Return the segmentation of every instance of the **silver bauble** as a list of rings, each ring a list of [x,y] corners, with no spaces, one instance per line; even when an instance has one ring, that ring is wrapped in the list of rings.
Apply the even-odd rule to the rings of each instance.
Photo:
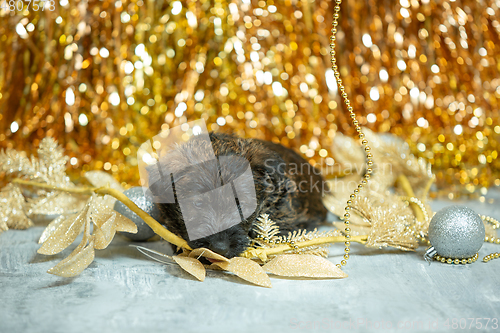
[[[133,221],[137,225],[138,231],[136,234],[122,232],[122,234],[135,241],[144,241],[155,235],[154,231],[136,214],[121,202],[117,200],[114,206],[114,210]],[[161,216],[160,212],[152,198],[145,197],[144,192],[142,187],[133,187],[123,192],[127,197],[133,201],[136,205],[147,213],[156,220],[159,221]]]
[[[471,209],[463,206],[454,205],[442,209],[435,214],[429,225],[428,237],[431,244],[437,254],[445,258],[458,259],[463,259],[473,257],[483,245],[485,237],[485,227],[479,215]]]

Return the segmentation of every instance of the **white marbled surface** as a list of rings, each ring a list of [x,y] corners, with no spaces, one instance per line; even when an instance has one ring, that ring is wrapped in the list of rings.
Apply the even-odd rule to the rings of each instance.
[[[77,278],[63,278],[47,274],[47,270],[70,253],[73,247],[54,257],[36,254],[43,225],[23,231],[8,231],[0,234],[0,333],[31,332],[246,332],[321,331],[385,332],[466,331],[482,323],[484,332],[500,330],[500,259],[463,266],[452,266],[434,262],[429,266],[422,258],[425,248],[421,247],[416,253],[404,253],[393,250],[374,250],[355,245],[346,272],[351,276],[341,280],[292,280],[272,278],[273,289],[252,286],[235,277],[218,272],[209,272],[204,283],[196,281],[178,267],[155,262],[140,253],[120,234],[106,250],[96,251],[95,261]],[[477,201],[464,203],[477,211],[500,218],[499,200],[495,198],[495,204],[481,203]],[[140,244],[165,253],[170,252],[170,247],[164,241]],[[480,251],[480,259],[489,252],[500,252],[500,246],[486,243]],[[343,249],[339,244],[332,247],[331,260],[337,262]],[[454,328],[454,319],[465,318],[466,329]],[[436,210],[451,203],[436,201],[432,206]],[[492,318],[485,330],[486,318]]]

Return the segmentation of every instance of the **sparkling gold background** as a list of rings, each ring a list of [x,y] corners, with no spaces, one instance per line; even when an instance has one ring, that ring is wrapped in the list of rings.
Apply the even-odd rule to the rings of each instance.
[[[136,152],[139,145],[164,129],[198,118],[205,118],[211,130],[231,131],[243,136],[267,139],[298,149],[314,164],[329,165],[335,163],[329,147],[337,131],[353,134],[336,89],[329,57],[329,41],[332,7],[331,1],[98,1],[60,0],[55,10],[12,12],[0,9],[0,146],[33,152],[42,138],[48,135],[57,138],[70,156],[70,173],[77,177],[83,170],[102,169],[111,172],[120,180],[134,185],[138,180]],[[416,153],[431,160],[440,188],[452,197],[462,193],[485,194],[489,185],[500,185],[498,156],[500,83],[500,1],[346,0],[342,6],[338,58],[345,85],[363,125],[380,132],[389,132],[404,138]]]

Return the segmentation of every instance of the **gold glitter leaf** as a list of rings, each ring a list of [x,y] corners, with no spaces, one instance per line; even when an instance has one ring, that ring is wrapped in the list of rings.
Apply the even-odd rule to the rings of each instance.
[[[371,224],[371,231],[368,236],[366,246],[371,247],[378,248],[390,246],[406,251],[414,251],[419,245],[416,236],[409,226],[416,225],[415,218],[411,209],[403,201],[398,199],[397,196],[388,194],[381,201],[380,197],[373,193],[369,197],[360,195],[354,200],[353,211],[361,216]]]
[[[57,217],[57,218],[50,222],[44,230],[38,241],[39,244],[43,244],[50,236],[63,222],[67,220],[70,215],[61,215]],[[72,214],[75,215],[77,214]]]
[[[365,157],[362,151],[356,141],[349,136],[344,135],[341,133],[336,133],[336,134],[333,140],[333,145],[332,152],[334,153],[335,159],[338,163],[342,164],[345,166],[354,167],[354,171],[362,170],[365,163]]]
[[[331,212],[337,216],[342,217],[345,212],[345,204],[349,198],[350,192],[345,191],[345,195],[334,191],[335,195],[328,194],[323,197],[323,202],[325,206]],[[370,224],[366,221],[359,215],[352,214],[350,219],[353,231],[355,226],[358,227],[370,227]],[[343,230],[343,222],[338,222],[342,225],[338,230]],[[331,188],[336,188],[332,184],[332,182],[328,182]],[[358,230],[360,234],[364,234],[362,231]]]
[[[219,262],[213,263],[216,265],[227,271],[231,272],[243,279],[257,285],[269,288],[273,287],[268,276],[260,265],[249,259],[241,257],[235,257],[226,262]]]
[[[121,192],[125,191],[125,190],[118,181],[115,180],[112,175],[103,171],[96,170],[94,171],[90,171],[85,173],[84,177],[95,187],[99,187],[108,186],[111,188],[118,190]]]
[[[328,260],[318,256],[306,254],[302,255],[292,254],[284,254],[276,257],[267,263],[262,267],[266,272],[280,276],[293,277],[320,278],[346,278],[348,275],[340,269],[334,264]]]
[[[108,186],[121,192],[124,192],[125,190],[118,181],[117,181],[109,174],[103,171],[95,170],[97,171],[90,171],[85,173],[85,178],[95,187],[101,187]],[[113,206],[116,201],[115,197],[110,196],[106,196],[108,200],[107,199],[108,206]]]
[[[32,221],[27,217],[24,211],[25,201],[23,196],[19,187],[13,184],[9,184],[0,190],[0,232],[9,229],[25,229],[33,225]]]
[[[200,281],[204,281],[206,273],[205,269],[202,263],[195,258],[183,256],[173,256],[172,258],[180,267]]]
[[[117,231],[125,231],[135,233],[137,232],[137,227],[134,223],[112,209],[112,205],[109,199],[111,196],[107,195],[102,197],[94,195],[91,199],[89,213],[94,226],[95,248],[98,249],[104,249],[109,245]]]
[[[116,226],[116,231],[126,232],[131,233],[137,233],[138,231],[137,225],[129,219],[117,212],[113,212],[116,216],[115,220]]]
[[[82,241],[82,242],[69,256],[47,271],[48,273],[64,277],[73,277],[80,274],[81,272],[91,264],[94,259],[94,237],[91,237],[89,244],[85,247],[86,241]]]
[[[0,150],[0,171],[4,171],[7,175],[16,174],[33,174],[34,170],[33,166],[30,160],[23,151],[19,152],[13,149]]]
[[[105,222],[100,225],[94,223],[94,230],[93,232],[95,248],[98,249],[105,249],[111,242],[116,232],[116,215],[112,214]]]
[[[411,152],[409,146],[400,138],[390,134],[377,134],[364,127],[363,129],[372,149],[374,163],[372,176],[365,190],[357,196],[350,213],[350,225],[353,235],[368,234],[366,246],[378,248],[390,246],[407,251],[412,251],[419,247],[418,237],[421,238],[428,226],[428,220],[424,217],[431,214],[430,207],[424,203],[433,180],[430,164],[423,159],[415,157]],[[328,181],[333,193],[326,196],[323,200],[326,207],[333,213],[342,218],[345,213],[345,204],[354,189],[349,184],[356,186],[365,170],[363,168],[352,173],[342,172],[350,176]],[[353,139],[338,134],[340,139],[334,141],[333,151],[345,152],[347,145],[354,151],[350,156],[348,151],[345,156],[336,154],[338,162],[347,164],[350,160],[357,161],[357,154],[362,151],[361,147],[355,143]],[[414,212],[404,200],[394,194],[394,191],[404,191],[407,196],[421,198],[424,209]],[[345,227],[342,222],[334,222],[335,226],[341,230]],[[407,179],[408,186],[401,185],[401,179]],[[412,193],[407,193],[409,187]],[[400,186],[396,187],[396,180]]]
[[[47,239],[42,246],[37,252],[41,254],[52,255],[60,252],[66,248],[73,243],[76,238],[81,232],[84,225],[87,213],[89,208],[89,204],[87,204],[82,211],[78,214],[70,217],[59,225],[59,226]]]
[[[75,184],[72,183],[66,173],[66,165],[69,157],[64,155],[63,147],[58,145],[57,141],[50,137],[47,137],[41,140],[38,150],[38,157],[27,158],[25,153],[10,149],[0,152],[0,171],[4,171],[9,176],[16,176],[22,179],[44,184],[67,188],[75,188]],[[24,210],[27,216],[34,220],[45,221],[49,221],[53,219],[55,215],[76,213],[83,207],[87,199],[85,195],[70,194],[63,192],[37,188],[32,186],[29,190],[22,191],[26,198],[23,202]]]
[[[92,217],[92,220],[95,225],[100,226],[104,224],[110,217],[114,211],[111,202],[110,197],[112,196],[107,195],[103,196],[99,196],[94,194],[91,198],[89,202],[90,202],[90,206],[89,213]]]
[[[46,137],[41,140],[38,150],[38,160],[40,164],[42,173],[41,176],[44,181],[50,184],[55,184],[59,185],[63,184],[67,185],[72,184],[66,174],[66,164],[69,159],[69,157],[64,154],[64,149],[60,146],[58,144],[56,140],[50,137]]]
[[[195,249],[189,253],[189,257],[195,258],[199,258],[201,256],[211,259],[212,259],[224,262],[229,262],[229,259],[214,252],[206,248],[199,248]]]
[[[59,146],[56,140],[50,137],[46,137],[41,140],[38,150],[38,158],[32,156],[31,159],[26,157],[26,153],[17,151],[12,149],[8,149],[0,152],[0,171],[5,171],[7,175],[16,175],[25,179],[35,180],[39,182],[60,186],[69,187],[76,186],[71,182],[66,174],[66,164],[69,159],[64,153],[63,147]]]
[[[55,192],[44,192],[41,196],[34,198],[28,198],[28,204],[29,208],[27,212],[29,216],[42,216],[60,214],[68,214],[77,213],[84,205],[88,198],[85,196],[77,195],[53,191]]]

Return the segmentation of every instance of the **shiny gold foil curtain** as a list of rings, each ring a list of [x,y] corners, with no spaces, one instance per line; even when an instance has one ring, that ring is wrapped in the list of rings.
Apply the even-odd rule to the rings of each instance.
[[[333,2],[328,1],[74,1],[60,0],[55,10],[14,12],[0,9],[0,146],[33,151],[44,136],[53,136],[65,145],[73,170],[105,169],[129,184],[138,181],[136,153],[139,145],[162,130],[199,118],[206,119],[210,130],[231,131],[243,136],[272,140],[295,148],[314,164],[325,167],[336,163],[330,147],[336,132],[353,133],[339,99],[330,65],[329,38]],[[431,1],[427,0],[373,1],[346,0],[343,4],[339,40],[338,60],[345,85],[363,125],[380,132],[389,132],[404,138],[416,153],[430,160],[441,188],[451,197],[463,193],[485,194],[488,187],[500,184],[498,159],[500,79],[500,1]]]

